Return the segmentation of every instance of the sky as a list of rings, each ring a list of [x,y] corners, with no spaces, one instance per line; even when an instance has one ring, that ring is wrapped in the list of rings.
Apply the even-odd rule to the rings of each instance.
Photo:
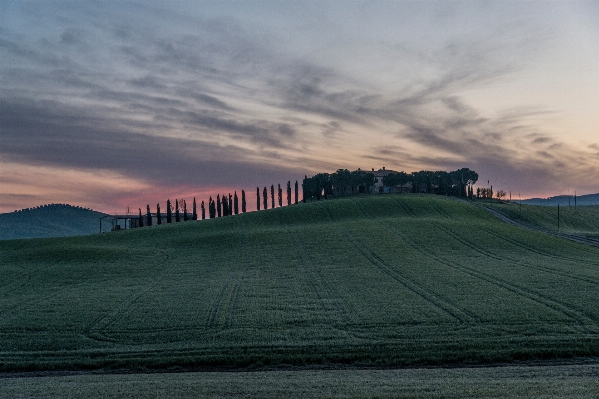
[[[489,184],[523,198],[599,191],[599,1],[165,1],[1,1],[0,6],[0,213],[50,203],[68,203],[114,214],[164,202],[169,198],[208,200],[208,196],[245,189],[253,206],[256,187],[299,180],[304,176],[341,169],[450,170],[466,167],[478,172],[480,187]]]

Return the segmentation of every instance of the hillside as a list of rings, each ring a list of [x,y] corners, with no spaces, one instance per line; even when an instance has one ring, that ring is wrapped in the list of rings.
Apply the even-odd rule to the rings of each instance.
[[[547,198],[533,198],[525,200],[521,200],[523,204],[544,206],[569,206],[574,207],[575,203],[574,195],[561,195]],[[596,194],[580,195],[576,197],[576,205],[581,206],[595,205],[599,205],[599,193]]]
[[[99,232],[99,218],[106,215],[102,213],[79,207],[63,204],[50,204],[34,208],[30,208],[8,213],[0,214],[0,240],[5,240],[27,238],[40,238],[74,236],[94,234]]]
[[[557,207],[526,205],[521,206],[517,203],[500,204],[494,203],[486,203],[487,206],[499,211],[503,214],[516,221],[532,227],[539,227],[548,231],[558,231],[558,211]],[[559,214],[559,232],[571,233],[591,238],[599,238],[599,205],[594,206],[560,207]]]
[[[315,202],[212,220],[181,223],[82,237],[8,241],[0,242],[0,368],[6,370],[118,368],[138,369],[179,367],[214,368],[333,365],[390,366],[422,364],[477,363],[599,355],[599,249],[511,226],[471,204],[429,195],[388,195]]]

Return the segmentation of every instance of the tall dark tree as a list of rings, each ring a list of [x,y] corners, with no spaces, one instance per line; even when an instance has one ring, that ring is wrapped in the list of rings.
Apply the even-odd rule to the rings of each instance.
[[[268,194],[267,187],[264,187],[263,194],[263,203],[265,211],[267,208],[268,210]]]
[[[287,205],[290,206],[291,204],[291,186],[290,181],[288,181],[287,186]]]
[[[216,208],[218,217],[220,217],[222,216],[222,212],[221,207],[222,207],[221,202],[220,196],[221,195],[217,194]]]
[[[166,213],[167,211],[166,217],[166,221],[167,223],[171,223],[172,221],[172,205],[170,201],[170,199],[167,200],[167,204],[166,206],[167,208]]]
[[[152,217],[150,207],[151,206],[147,205],[147,216],[146,214],[147,221],[147,225],[150,226],[152,225]]]
[[[228,203],[229,209],[229,215],[233,215],[233,198],[231,194],[229,192],[229,199]]]
[[[281,186],[282,185],[278,184],[278,199],[279,207],[282,207],[282,191]]]
[[[188,214],[186,204],[186,200],[183,200],[183,219],[184,221],[188,221]]]
[[[394,189],[398,184],[399,186],[399,181],[400,179],[399,174],[393,173],[389,173],[389,174],[383,177],[382,180],[383,185],[392,189]]]
[[[144,220],[142,215],[141,208],[139,208],[139,218],[138,216],[139,227],[143,227],[144,225]]]
[[[205,205],[203,200],[201,203],[201,219],[204,220],[205,220]]]
[[[159,226],[162,222],[161,221],[161,215],[160,206],[158,202],[157,207],[157,223]]]
[[[307,178],[306,174],[304,180],[303,178],[302,189],[302,202],[305,203],[306,203],[307,191],[307,186],[306,188],[307,182]]]
[[[298,204],[298,190],[299,192],[298,187],[299,189],[298,185],[298,182],[296,179],[295,186],[295,202],[293,203]]]
[[[234,214],[237,215],[239,214],[239,200],[236,191],[234,193]]]
[[[258,187],[257,188],[256,194],[257,204],[257,210],[260,211],[260,206],[261,208],[260,202],[261,204],[260,191]]]
[[[216,216],[216,210],[215,203],[211,196],[210,195],[209,202],[209,215],[211,219],[214,219]]]
[[[178,200],[176,198],[175,211],[175,222],[180,222],[180,213]]]
[[[241,208],[242,213],[246,213],[246,203],[245,192],[246,191],[242,190]]]
[[[222,199],[223,217],[225,216],[229,216],[230,212],[229,211],[229,204],[227,195],[223,195]]]
[[[194,196],[193,201],[192,219],[193,220],[198,220],[197,209],[196,200]]]
[[[274,209],[275,207],[275,198],[274,185],[271,185],[271,208]]]

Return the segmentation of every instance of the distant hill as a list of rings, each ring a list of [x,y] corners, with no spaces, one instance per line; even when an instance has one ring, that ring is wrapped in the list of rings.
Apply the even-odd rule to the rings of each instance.
[[[535,205],[548,206],[574,206],[574,196],[570,195],[562,195],[546,198],[534,198],[525,200],[521,200],[523,204]],[[595,194],[581,195],[576,197],[576,205],[599,205],[599,193]]]
[[[99,218],[107,215],[90,209],[64,204],[50,204],[32,208],[28,208],[8,213],[0,214],[0,240],[27,238],[41,238],[71,236],[87,235],[99,232]]]

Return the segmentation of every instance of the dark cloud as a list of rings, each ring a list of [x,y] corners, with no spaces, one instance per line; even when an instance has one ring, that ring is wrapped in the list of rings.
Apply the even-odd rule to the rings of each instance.
[[[536,137],[532,142],[536,144],[543,144],[547,143],[552,142],[552,139],[548,137]]]
[[[180,184],[216,185],[221,184],[236,185],[283,179],[300,174],[294,167],[272,166],[267,163],[253,161],[251,157],[257,155],[247,148],[232,146],[222,146],[210,141],[152,136],[124,130],[114,123],[57,102],[45,101],[32,103],[27,100],[1,101],[0,127],[3,133],[0,152],[5,160],[37,165],[49,165],[89,170],[110,170],[141,179],[152,184],[169,186]]]
[[[236,109],[230,106],[223,101],[219,100],[217,97],[187,88],[177,90],[177,94],[183,97],[190,98],[195,100],[202,104],[210,107],[217,108],[227,111],[236,111]]]
[[[136,87],[149,89],[162,90],[166,89],[166,85],[159,83],[159,79],[154,76],[143,76],[145,77],[135,79],[131,79],[126,82],[131,85]]]

